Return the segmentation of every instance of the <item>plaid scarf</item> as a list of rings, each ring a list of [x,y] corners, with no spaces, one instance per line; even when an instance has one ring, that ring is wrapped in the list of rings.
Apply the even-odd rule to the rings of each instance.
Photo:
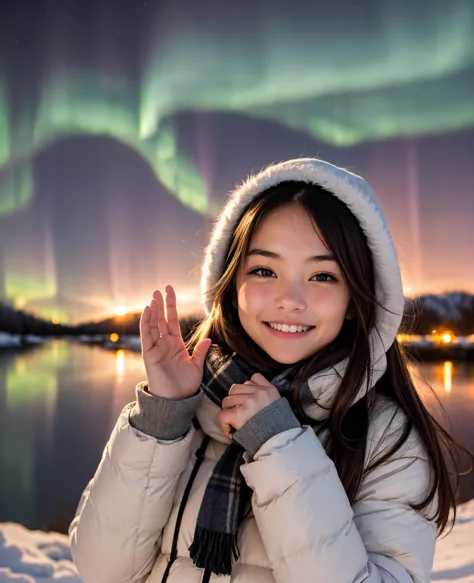
[[[236,561],[239,557],[237,537],[239,527],[250,504],[251,490],[247,485],[240,471],[243,461],[244,448],[233,441],[227,448],[215,467],[207,486],[199,512],[193,541],[189,549],[191,558],[196,566],[207,569],[216,574],[231,575],[232,557]],[[220,408],[232,384],[242,384],[251,378],[257,371],[235,354],[231,355],[223,354],[217,345],[212,345],[206,358],[201,389]],[[285,380],[284,373],[269,379],[279,390],[282,395],[289,393],[289,383]]]

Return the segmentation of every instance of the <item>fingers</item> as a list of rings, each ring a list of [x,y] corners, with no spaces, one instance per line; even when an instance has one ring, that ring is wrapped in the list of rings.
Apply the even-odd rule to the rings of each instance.
[[[150,325],[151,311],[150,306],[146,306],[141,315],[139,326],[141,339],[142,347],[143,352],[147,352],[152,348],[154,343],[152,337],[150,329]]]
[[[222,402],[222,410],[219,414],[219,423],[224,434],[228,439],[232,439],[232,433],[243,424],[236,422],[240,412],[237,408],[250,404],[249,395],[251,395],[257,390],[255,386],[248,381],[249,384],[236,384],[232,385],[229,391],[229,396],[225,397]]]
[[[235,430],[240,430],[247,420],[254,416],[257,411],[249,396],[241,395],[238,397],[242,404],[222,409],[219,413],[218,417],[221,428],[225,435],[230,439],[232,439],[232,435]],[[233,397],[229,397],[223,400],[223,406],[226,399],[235,398]]]
[[[232,434],[235,429],[233,424],[236,422],[233,419],[233,410],[224,410],[220,412],[218,417],[219,423],[224,434],[229,440],[232,440]],[[232,424],[230,421],[232,418]]]
[[[149,328],[150,334],[153,344],[159,339],[160,335],[158,324],[158,314],[157,316],[158,311],[156,299],[152,298],[149,305],[150,311]]]
[[[247,381],[246,383],[232,385],[229,391],[229,395],[222,400],[222,409],[219,413],[219,419],[223,432],[228,438],[232,439],[232,435],[233,429],[240,430],[244,424],[267,406],[281,398],[277,389],[272,385],[268,386]]]
[[[250,381],[261,386],[273,386],[271,382],[265,378],[267,377],[260,373],[256,373],[251,377]]]
[[[256,388],[254,384],[247,381],[246,383],[242,384],[233,384],[230,388],[228,392],[228,395],[234,395],[238,394],[247,395],[252,394],[254,393]]]
[[[222,409],[228,409],[241,406],[248,401],[248,394],[240,394],[236,395],[233,395],[226,397],[222,400]]]
[[[168,330],[171,335],[176,336],[181,336],[181,332],[179,324],[177,309],[176,294],[174,288],[170,285],[165,286],[166,298],[166,317],[168,326]]]
[[[161,336],[167,336],[169,333],[167,321],[165,315],[163,296],[159,290],[155,290],[153,293],[153,298],[151,302],[152,315],[151,322],[151,331],[155,343]]]
[[[154,343],[162,336],[171,335],[180,337],[181,335],[177,310],[176,294],[174,288],[170,285],[165,286],[166,298],[166,313],[163,296],[160,290],[155,290],[150,304],[151,312],[151,317],[150,330]]]

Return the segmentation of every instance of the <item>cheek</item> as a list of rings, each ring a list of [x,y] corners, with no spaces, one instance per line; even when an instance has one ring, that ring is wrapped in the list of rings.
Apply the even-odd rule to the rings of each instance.
[[[315,308],[321,318],[342,322],[345,318],[349,303],[348,294],[344,288],[328,288],[317,289],[311,299],[311,303]]]
[[[262,285],[253,285],[249,282],[245,282],[238,288],[237,293],[238,303],[239,309],[245,312],[253,311],[261,308],[268,304],[268,289],[265,289],[266,286]]]

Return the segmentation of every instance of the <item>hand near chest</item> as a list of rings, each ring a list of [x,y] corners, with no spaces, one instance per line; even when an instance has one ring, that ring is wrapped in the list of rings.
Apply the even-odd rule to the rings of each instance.
[[[235,384],[231,386],[228,396],[222,400],[222,410],[219,414],[219,421],[224,434],[231,440],[233,430],[239,430],[249,420],[269,405],[281,398],[280,394],[277,388],[260,373],[256,373],[249,380],[242,384]]]

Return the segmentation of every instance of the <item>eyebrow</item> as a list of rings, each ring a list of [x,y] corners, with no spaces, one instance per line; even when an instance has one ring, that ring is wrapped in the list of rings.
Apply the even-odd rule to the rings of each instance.
[[[257,255],[270,258],[277,259],[283,259],[280,255],[271,251],[266,250],[257,248],[249,250],[247,256],[255,256]],[[331,254],[324,254],[320,255],[316,255],[308,258],[307,257],[306,262],[315,262],[330,261],[334,262],[336,261],[335,257]]]

